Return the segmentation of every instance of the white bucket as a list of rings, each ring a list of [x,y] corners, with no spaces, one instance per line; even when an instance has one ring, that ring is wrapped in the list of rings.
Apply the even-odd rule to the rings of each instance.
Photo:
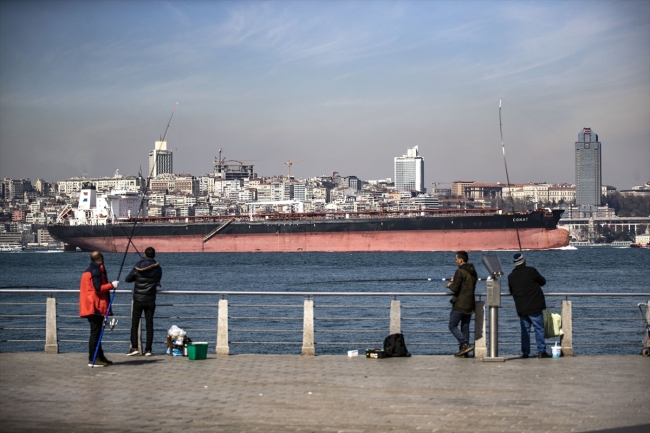
[[[552,354],[552,358],[559,358],[561,355],[561,347],[556,345],[551,347]]]

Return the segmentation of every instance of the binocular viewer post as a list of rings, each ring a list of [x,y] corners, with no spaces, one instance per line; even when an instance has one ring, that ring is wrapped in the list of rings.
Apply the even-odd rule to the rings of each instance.
[[[489,349],[488,356],[482,359],[485,361],[496,361],[503,362],[504,358],[498,356],[498,310],[501,305],[501,283],[498,278],[504,275],[504,273],[498,256],[494,255],[488,255],[483,257],[482,262],[487,269],[490,275],[486,283],[486,302],[489,309]]]

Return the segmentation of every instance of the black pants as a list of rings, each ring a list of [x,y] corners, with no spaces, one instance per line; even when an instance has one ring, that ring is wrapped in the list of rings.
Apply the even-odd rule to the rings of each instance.
[[[87,317],[90,324],[89,352],[89,362],[92,362],[99,339],[103,324],[104,317],[100,315],[93,315]],[[104,354],[100,343],[99,348],[97,355],[97,359],[105,359]]]
[[[147,302],[133,300],[133,304],[132,318],[131,325],[131,347],[134,349],[138,348],[138,332],[140,319],[143,311],[144,311],[146,324],[146,339],[145,352],[152,352],[153,334],[154,334],[153,323],[154,314],[156,306],[155,301]]]

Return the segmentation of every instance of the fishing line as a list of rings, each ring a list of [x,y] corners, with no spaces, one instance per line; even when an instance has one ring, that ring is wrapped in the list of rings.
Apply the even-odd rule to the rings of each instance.
[[[439,277],[432,277],[430,278],[418,278],[384,279],[371,279],[349,280],[318,281],[309,283],[310,284],[337,284],[348,283],[385,282],[428,282],[447,281],[451,281],[451,277],[437,278]],[[487,280],[487,278],[477,278],[477,281],[483,281]],[[296,284],[292,284],[289,286],[303,285],[301,282]]]
[[[512,190],[509,178],[506,159],[505,148],[502,129],[501,109],[502,103],[500,98],[499,107],[499,116],[500,132],[502,148],[505,169],[510,199],[512,206],[513,215],[513,219],[515,224],[516,233],[520,253],[522,250],[521,243],[518,228],[517,219],[515,216],[515,209],[514,200],[512,194]]]
[[[63,288],[48,286],[0,286],[0,289],[42,289],[63,290],[69,290],[69,288]]]
[[[145,185],[144,193],[142,198],[130,233],[118,273],[117,281],[119,281],[130,245],[132,245],[137,252],[137,248],[132,243],[132,239],[139,217],[142,212],[145,203],[144,196],[149,188],[154,169],[157,165],[159,155],[157,151],[155,151],[155,158]],[[103,336],[109,314],[111,313],[111,309],[117,288],[113,288],[111,296],[107,310],[104,316],[103,324],[94,354],[91,366],[94,367]],[[178,101],[174,106],[173,110],[164,133],[160,140],[161,146],[165,139],[178,104]],[[126,230],[122,227],[122,228],[126,235]],[[142,257],[139,252],[137,253]]]
[[[136,253],[141,257],[139,258],[143,258],[143,256],[139,251],[135,245],[136,244],[132,244],[134,249],[135,249]],[[125,235],[128,237],[129,235],[124,227],[125,226],[120,225],[120,227]]]

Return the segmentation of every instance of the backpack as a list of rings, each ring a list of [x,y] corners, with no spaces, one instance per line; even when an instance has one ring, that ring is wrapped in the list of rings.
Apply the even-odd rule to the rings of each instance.
[[[411,355],[408,351],[406,347],[404,337],[402,333],[395,333],[397,334],[392,334],[385,338],[384,343],[384,350],[386,357],[410,357]]]

